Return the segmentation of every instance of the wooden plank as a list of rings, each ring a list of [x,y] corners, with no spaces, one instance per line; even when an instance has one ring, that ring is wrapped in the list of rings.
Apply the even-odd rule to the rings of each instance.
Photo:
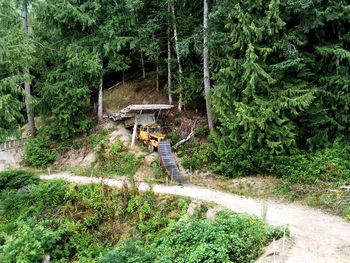
[[[111,113],[108,117],[114,120],[116,120],[115,121],[133,117],[136,113],[152,113],[163,110],[169,110],[174,107],[173,105],[163,104],[150,104],[140,105],[134,104],[136,105],[130,105],[123,109],[117,113]]]

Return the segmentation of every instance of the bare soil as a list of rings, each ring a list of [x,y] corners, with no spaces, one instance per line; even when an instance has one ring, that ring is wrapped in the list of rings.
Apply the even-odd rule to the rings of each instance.
[[[236,195],[215,190],[191,185],[187,186],[175,186],[153,185],[153,191],[157,193],[179,195],[209,202],[213,202],[224,208],[240,213],[246,213],[260,217],[262,217],[262,212],[264,205],[267,209],[266,218],[267,223],[274,226],[288,226],[291,232],[291,238],[286,240],[279,241],[269,246],[263,258],[260,258],[258,262],[272,262],[299,263],[303,262],[328,263],[332,262],[341,263],[350,263],[350,224],[339,217],[327,214],[319,210],[300,205],[280,203],[274,201],[245,198]],[[77,176],[69,173],[60,173],[52,175],[42,175],[41,179],[46,180],[57,178],[62,178],[68,181],[78,183],[83,183],[100,182],[101,179]],[[102,179],[105,184],[116,187],[122,187],[124,181],[112,179]],[[139,183],[139,190],[147,190],[150,186],[144,183]],[[271,248],[275,251],[275,255],[271,254]]]

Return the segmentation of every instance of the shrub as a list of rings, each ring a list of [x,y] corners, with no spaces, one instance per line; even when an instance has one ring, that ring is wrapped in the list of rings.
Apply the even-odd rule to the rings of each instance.
[[[213,132],[210,136],[210,148],[212,149],[211,156],[213,160],[211,167],[216,173],[230,177],[234,177],[259,174],[260,173],[267,173],[282,177],[290,182],[313,183],[317,181],[342,181],[350,179],[350,145],[344,145],[336,142],[328,148],[311,151],[299,150],[295,149],[292,153],[280,155],[273,154],[268,150],[263,148],[252,150],[243,149],[228,143]]]
[[[117,248],[109,252],[108,253],[105,257],[101,257],[98,261],[98,263],[136,263],[140,262],[145,263],[150,263],[154,262],[154,255],[151,250],[145,248],[141,246],[137,246],[133,240],[126,240],[125,245],[121,247],[117,247]]]
[[[73,149],[78,150],[82,149],[84,144],[84,140],[75,140],[74,142],[73,140],[72,147]]]
[[[194,142],[195,143],[188,143],[179,147],[178,150],[178,154],[180,157],[183,156],[181,160],[182,165],[185,169],[189,169],[196,170],[204,167],[210,164],[210,150],[207,144],[202,144]]]
[[[254,262],[259,255],[263,252],[263,248],[270,242],[283,236],[283,229],[270,227],[260,219],[243,214],[233,215],[224,212],[220,212],[214,221],[199,217],[195,217],[171,224],[162,234],[163,235],[147,246],[139,246],[132,240],[125,243],[125,245],[110,252],[104,257],[100,257],[99,263],[110,262],[118,262],[127,263],[136,262],[175,263],[186,262],[190,263],[199,262],[218,263],[235,262],[239,263]],[[289,229],[285,232],[289,235]]]
[[[36,184],[40,181],[38,176],[34,176],[32,173],[24,171],[25,170],[7,170],[9,171],[4,171],[0,172],[0,191],[5,190],[18,189],[24,186],[30,185],[32,184]]]
[[[27,222],[23,221],[18,222],[18,228],[16,232],[12,235],[5,236],[5,240],[4,244],[0,246],[0,254],[1,262],[6,263],[12,263],[21,262],[25,263],[38,262],[43,260],[45,254],[50,254],[53,258],[57,252],[55,249],[56,244],[61,238],[62,231],[53,231],[49,229],[44,226],[44,222],[37,224],[32,220]]]
[[[181,135],[178,133],[171,133],[167,134],[167,137],[170,141],[171,145],[175,145],[177,143],[181,140]]]
[[[97,135],[95,134],[89,135],[88,138],[88,143],[89,149],[93,149],[100,144],[101,141],[106,139],[108,135],[109,130],[107,129],[102,129]]]
[[[194,131],[194,135],[199,137],[203,137],[207,135],[209,132],[209,131],[208,127],[198,127],[200,128],[196,128]]]
[[[25,159],[28,164],[32,166],[39,167],[45,167],[54,162],[54,161],[58,154],[57,150],[53,149],[50,149],[51,142],[49,136],[42,132],[43,133],[38,133],[38,135],[34,138],[32,138],[28,139],[25,149]]]
[[[221,211],[214,222],[206,219],[197,220],[193,219],[182,221],[169,227],[167,233],[157,241],[155,245],[158,257],[155,262],[171,263],[184,262],[211,262],[215,263],[234,262],[240,263],[249,262],[253,262],[263,251],[265,245],[273,240],[283,236],[283,231],[268,226],[260,219],[243,214],[232,216]]]
[[[137,158],[134,154],[127,151],[128,149],[117,139],[116,142],[112,144],[102,143],[100,144],[100,148],[97,152],[97,160],[100,165],[98,168],[99,172],[106,173],[115,173],[119,175],[130,175],[130,176],[135,174],[136,170],[141,163],[140,158]]]

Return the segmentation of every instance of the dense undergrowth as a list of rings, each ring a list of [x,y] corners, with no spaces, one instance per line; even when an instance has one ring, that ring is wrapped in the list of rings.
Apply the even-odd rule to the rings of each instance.
[[[262,220],[243,214],[234,215],[224,212],[220,212],[213,221],[203,218],[196,217],[178,222],[172,223],[161,237],[148,246],[139,245],[132,240],[127,240],[123,246],[111,251],[104,257],[99,260],[100,263],[127,263],[136,262],[175,263],[186,262],[190,263],[199,262],[218,263],[235,262],[239,263],[252,262],[262,253],[262,249],[267,243],[279,238],[283,235],[283,229],[268,227]]]
[[[234,148],[221,143],[221,139],[216,133],[212,133],[207,143],[202,144],[196,141],[181,145],[176,148],[177,153],[182,159],[182,164],[185,169],[197,170],[206,167],[210,168],[214,173],[231,178],[261,174],[266,174],[273,175],[284,180],[288,184],[302,183],[309,184],[313,184],[319,182],[330,182],[342,184],[346,184],[350,179],[350,145],[342,143],[336,142],[326,148],[311,151],[303,150],[295,150],[289,154],[275,155],[268,150],[264,149],[257,149],[253,151],[249,151],[238,148]],[[176,137],[172,134],[172,138]]]
[[[0,257],[3,262],[40,262],[46,253],[51,256],[51,262],[94,262],[165,262],[250,262],[260,255],[263,247],[273,239],[279,238],[284,233],[280,229],[267,226],[263,221],[249,216],[220,213],[213,222],[203,217],[203,213],[195,213],[193,217],[178,221],[187,211],[189,200],[181,197],[155,195],[152,191],[140,192],[135,188],[130,188],[126,185],[120,190],[114,189],[102,184],[72,185],[60,180],[40,182],[38,178],[23,171],[13,170],[0,173],[1,182],[3,186],[0,190]]]
[[[39,182],[37,178],[33,178],[21,171],[7,171],[0,174],[1,178],[6,184],[6,188],[1,188],[0,211],[0,258],[5,262],[37,262],[43,259],[44,254],[50,254],[52,262],[62,262],[73,261],[90,262],[95,259],[101,254],[112,248],[121,240],[128,237],[137,237],[147,243],[155,239],[171,221],[177,221],[187,210],[189,200],[182,198],[169,196],[159,197],[150,191],[143,193],[134,189],[130,189],[125,185],[122,190],[117,190],[101,184],[79,185],[71,185],[61,180],[54,180],[46,182]],[[25,176],[26,180],[22,180]]]

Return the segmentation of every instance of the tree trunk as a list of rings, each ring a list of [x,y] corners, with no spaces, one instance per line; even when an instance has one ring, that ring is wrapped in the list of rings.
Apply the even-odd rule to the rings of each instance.
[[[168,20],[168,27],[167,31],[168,41],[167,45],[168,49],[168,92],[169,104],[173,104],[172,96],[171,85],[171,49],[170,28],[170,20]],[[168,12],[170,15],[170,0],[168,0]]]
[[[204,4],[203,25],[203,42],[204,46],[203,51],[204,67],[204,86],[206,105],[208,124],[209,131],[212,131],[214,127],[213,122],[211,116],[211,107],[209,99],[210,88],[210,84],[209,63],[209,58],[208,37],[208,0],[204,0]]]
[[[140,53],[141,60],[142,70],[142,74],[144,80],[146,77],[145,70],[144,59],[142,50],[141,46],[141,42],[139,43]],[[138,38],[140,42],[141,40],[140,33],[138,29]],[[137,16],[136,18],[137,26],[139,23],[139,21]]]
[[[178,40],[177,30],[175,13],[174,6],[174,1],[172,0],[171,3],[171,8],[173,19],[173,27],[174,35],[175,47],[178,65],[179,77],[179,84],[180,88],[178,106],[178,111],[181,112],[182,108],[182,89],[183,91],[182,82],[182,69],[179,51]]]
[[[158,93],[159,91],[159,68],[158,57],[157,55],[156,68],[156,89]]]
[[[144,60],[142,51],[140,51],[141,57],[142,71],[143,75],[143,79],[147,78],[146,77],[145,70]]]
[[[28,121],[29,128],[31,135],[31,137],[34,137],[36,132],[32,106],[31,103],[32,100],[31,95],[31,90],[29,81],[26,80],[24,83],[26,96],[25,99],[26,109]],[[23,8],[22,12],[23,24],[23,28],[27,35],[28,33],[28,9],[27,4],[24,0],[23,3]],[[25,73],[29,76],[29,69],[27,68]],[[25,47],[27,44],[25,41],[24,43]]]
[[[103,122],[103,75],[101,75],[100,82],[99,92],[98,97],[98,124],[102,124]],[[103,61],[101,61],[101,72],[103,69]]]

